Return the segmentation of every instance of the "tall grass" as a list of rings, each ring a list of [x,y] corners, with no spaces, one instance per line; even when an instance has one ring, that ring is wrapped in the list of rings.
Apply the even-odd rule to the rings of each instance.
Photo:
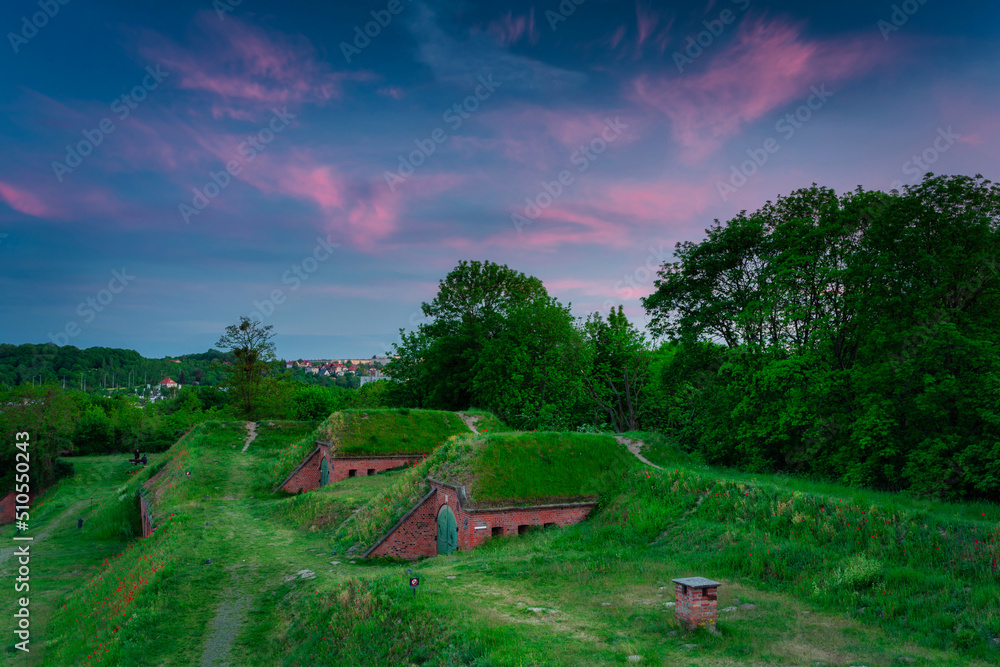
[[[285,665],[353,665],[362,666],[401,665],[488,667],[491,663],[486,656],[504,640],[502,631],[493,633],[485,639],[461,631],[461,626],[441,612],[440,605],[423,596],[412,597],[401,570],[396,574],[382,574],[366,579],[353,578],[319,589],[297,591],[282,598],[279,612],[287,629],[282,635],[273,638],[272,653],[284,656]]]
[[[625,493],[616,498],[580,535],[592,537],[575,546],[605,550],[611,545],[644,550],[649,545],[689,567],[687,574],[740,581],[755,587],[791,593],[835,612],[844,612],[930,647],[961,650],[977,657],[997,657],[995,638],[1000,637],[1000,548],[1000,522],[981,516],[978,520],[908,508],[901,504],[859,504],[843,495],[794,491],[768,484],[758,485],[680,469],[664,471],[646,469],[631,471]]]

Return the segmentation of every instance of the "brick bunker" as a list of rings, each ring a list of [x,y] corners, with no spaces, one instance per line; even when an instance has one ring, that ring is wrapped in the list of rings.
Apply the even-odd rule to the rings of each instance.
[[[410,559],[470,549],[481,544],[489,537],[522,534],[532,527],[572,525],[585,519],[598,503],[584,502],[517,507],[507,507],[479,509],[468,507],[464,488],[428,478],[432,488],[403,518],[364,553],[362,557],[391,557]]]
[[[316,447],[290,475],[277,487],[290,493],[305,492],[324,486],[329,483],[341,481],[350,477],[358,477],[374,475],[385,471],[402,467],[422,460],[425,455],[419,454],[360,455],[335,455],[331,453],[331,443],[318,441]]]

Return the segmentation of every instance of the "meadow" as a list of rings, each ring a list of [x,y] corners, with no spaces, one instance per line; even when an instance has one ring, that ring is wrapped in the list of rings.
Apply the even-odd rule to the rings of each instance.
[[[296,496],[272,494],[254,478],[311,425],[279,432],[260,426],[264,446],[243,451],[244,424],[216,422],[198,426],[145,471],[131,472],[116,458],[74,459],[78,473],[39,500],[37,530],[49,533],[38,545],[33,654],[15,657],[19,664],[84,665],[189,665],[220,657],[238,665],[604,665],[627,664],[740,665],[980,665],[1000,663],[1000,591],[997,560],[1000,509],[992,503],[952,504],[778,476],[750,475],[703,466],[654,433],[627,434],[648,442],[642,453],[661,470],[626,456],[591,518],[576,526],[490,540],[481,548],[411,563],[360,559],[345,553],[363,531],[378,532],[405,496],[435,461],[458,460],[472,441],[512,443],[512,437],[475,434],[446,438],[423,465],[370,478],[355,478]],[[684,631],[674,620],[672,578],[703,575],[720,581],[718,634]],[[143,477],[152,477],[157,529],[150,538],[122,540],[120,497]],[[79,530],[74,518],[93,494],[96,508]],[[407,585],[408,569],[421,580],[416,593]],[[10,576],[9,561],[0,566],[0,576]],[[542,434],[541,443],[561,440]]]

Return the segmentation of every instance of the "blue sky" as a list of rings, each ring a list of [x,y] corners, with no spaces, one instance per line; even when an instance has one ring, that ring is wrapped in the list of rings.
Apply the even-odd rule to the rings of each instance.
[[[274,324],[279,355],[287,358],[378,355],[421,320],[419,303],[433,299],[438,281],[462,259],[491,260],[536,276],[580,317],[621,302],[636,325],[646,324],[639,298],[653,291],[654,270],[680,241],[699,241],[708,225],[815,182],[836,189],[887,189],[917,182],[923,172],[996,175],[1000,150],[1000,6],[988,2],[812,3],[717,0],[696,3],[576,1],[469,3],[399,0],[369,3],[195,2],[12,0],[0,7],[0,58],[0,341],[131,347],[150,357],[206,350],[242,314]]]

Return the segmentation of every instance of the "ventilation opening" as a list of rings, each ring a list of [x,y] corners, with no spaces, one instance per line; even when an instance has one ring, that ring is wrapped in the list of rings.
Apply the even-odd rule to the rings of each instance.
[[[503,536],[504,532],[503,526],[493,526],[491,532],[491,536]]]
[[[548,522],[550,523],[545,523],[543,527],[545,529],[553,528],[557,527],[557,524],[553,522]]]
[[[357,470],[355,469],[349,469],[349,473],[348,475],[349,477],[353,477],[357,476]]]
[[[523,524],[518,526],[518,533],[519,535],[526,534],[529,530],[532,527],[529,525]]]
[[[367,471],[367,475],[369,476],[373,476],[376,474],[376,470],[374,469],[368,469]]]

